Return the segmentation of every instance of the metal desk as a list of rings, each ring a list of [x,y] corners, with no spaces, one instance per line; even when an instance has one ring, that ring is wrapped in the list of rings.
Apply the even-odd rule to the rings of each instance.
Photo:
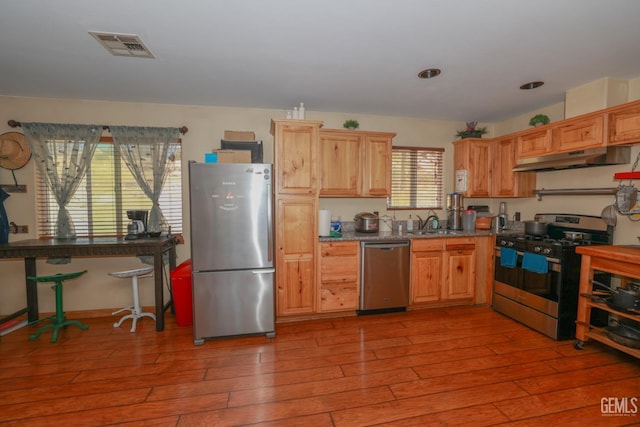
[[[153,256],[154,264],[156,331],[164,330],[164,311],[171,305],[168,303],[165,307],[163,293],[163,254],[169,252],[169,258],[170,271],[176,268],[176,237],[166,237],[129,240],[114,237],[96,238],[59,239],[42,240],[32,239],[0,244],[0,258],[24,258],[25,272],[25,277],[36,276],[36,258],[61,257],[96,257],[119,256]],[[39,319],[36,281],[26,279],[27,307],[1,319],[0,324],[26,313],[29,323]]]

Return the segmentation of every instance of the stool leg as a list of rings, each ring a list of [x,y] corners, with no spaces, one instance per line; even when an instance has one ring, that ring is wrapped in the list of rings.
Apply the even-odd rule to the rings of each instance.
[[[133,276],[132,279],[133,298],[134,300],[134,312],[135,316],[140,314],[142,310],[141,309],[139,295],[138,276]]]

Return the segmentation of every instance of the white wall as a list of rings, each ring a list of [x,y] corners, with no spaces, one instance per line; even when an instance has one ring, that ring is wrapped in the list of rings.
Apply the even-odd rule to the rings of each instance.
[[[124,103],[97,101],[0,97],[0,133],[22,130],[8,127],[7,120],[43,122],[115,124],[159,126],[187,126],[189,130],[182,138],[184,172],[188,160],[202,161],[205,152],[219,147],[224,130],[247,130],[256,132],[256,138],[265,141],[265,162],[273,162],[273,139],[269,132],[271,118],[285,118],[285,111],[276,110]],[[127,281],[110,277],[107,272],[139,267],[137,258],[86,259],[74,258],[71,264],[57,266],[49,265],[43,259],[37,262],[38,274],[52,274],[87,269],[86,275],[65,287],[65,309],[69,311],[112,308],[128,305],[130,301],[130,287]],[[396,132],[395,145],[409,145],[445,147],[445,176],[452,176],[452,142],[457,129],[462,128],[463,123],[410,119],[398,117],[373,116],[336,113],[315,113],[309,104],[306,117],[311,120],[323,120],[325,128],[341,128],[343,121],[350,118],[359,120],[361,129]],[[17,181],[28,186],[27,194],[12,193],[5,203],[9,219],[21,225],[28,225],[30,234],[10,235],[10,241],[37,238],[35,208],[35,173],[32,161],[25,168],[16,171]],[[8,314],[23,307],[25,302],[24,269],[22,260],[0,260],[2,275],[0,290],[0,314]],[[385,199],[321,200],[321,205],[328,204],[347,221],[357,211],[385,210]],[[185,244],[178,247],[178,263],[190,258],[187,181],[185,172],[183,183],[183,215]],[[39,287],[40,312],[53,312],[55,307],[51,290],[44,285]],[[149,281],[141,287],[143,305],[153,305],[153,284]],[[0,169],[0,183],[12,183],[13,179],[9,171]],[[451,191],[452,178],[447,180],[447,191]]]

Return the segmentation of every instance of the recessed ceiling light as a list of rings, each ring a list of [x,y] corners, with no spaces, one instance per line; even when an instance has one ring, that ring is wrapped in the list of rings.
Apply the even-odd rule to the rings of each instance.
[[[418,73],[418,77],[422,79],[427,79],[435,77],[441,74],[441,70],[436,68],[430,68],[422,71]]]
[[[528,90],[537,88],[545,84],[541,81],[534,81],[532,82],[526,83],[520,86],[520,89],[524,90]]]

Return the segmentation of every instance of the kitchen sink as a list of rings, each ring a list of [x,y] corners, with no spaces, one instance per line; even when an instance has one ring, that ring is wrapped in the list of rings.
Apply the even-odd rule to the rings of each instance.
[[[440,229],[436,230],[419,230],[410,232],[407,234],[422,235],[455,235],[460,234],[460,232],[455,230],[443,229]]]

